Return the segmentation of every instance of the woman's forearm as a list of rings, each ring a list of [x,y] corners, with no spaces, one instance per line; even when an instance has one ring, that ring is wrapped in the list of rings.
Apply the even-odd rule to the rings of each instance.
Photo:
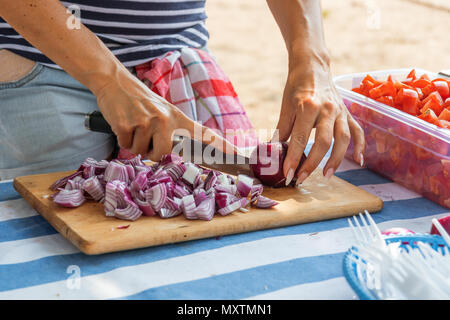
[[[99,91],[118,70],[125,69],[119,61],[94,33],[80,23],[80,28],[69,28],[67,21],[70,17],[65,7],[57,0],[40,1],[36,0],[0,0],[0,16],[6,21],[29,42],[72,76],[94,92]]]
[[[284,39],[289,55],[289,62],[290,66],[294,64],[296,65],[304,63],[306,64],[312,61],[319,62],[325,66],[329,66],[329,55],[326,46],[324,36],[321,13],[321,6],[319,0],[267,0],[268,5],[279,27]]]

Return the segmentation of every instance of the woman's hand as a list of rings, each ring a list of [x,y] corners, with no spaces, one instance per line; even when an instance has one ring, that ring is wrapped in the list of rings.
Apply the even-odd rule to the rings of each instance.
[[[280,141],[286,141],[290,138],[288,152],[283,167],[284,173],[287,178],[287,185],[292,179],[309,139],[312,129],[316,128],[314,144],[306,160],[298,171],[297,183],[302,183],[314,170],[319,164],[329,149],[334,137],[334,142],[331,155],[323,170],[324,177],[329,178],[333,175],[343,159],[352,136],[354,143],[354,150],[353,159],[359,163],[363,163],[364,137],[363,130],[352,117],[343,103],[333,83],[327,60],[311,57],[306,64],[291,64],[283,96],[281,111],[277,127]]]
[[[173,140],[173,135],[178,134],[199,140],[212,145],[223,151],[235,152],[235,147],[216,133],[189,118],[176,107],[152,91],[144,84],[124,68],[120,68],[109,81],[98,89],[93,91],[96,96],[99,109],[117,137],[119,146],[128,150],[134,154],[141,154],[144,158],[148,158],[153,161],[159,161],[162,156],[172,152]],[[152,140],[152,150],[148,149]]]
[[[306,160],[298,172],[297,183],[302,183],[318,165],[329,149],[334,136],[334,143],[331,155],[324,168],[323,174],[328,178],[332,176],[341,162],[346,152],[351,137],[353,138],[355,149],[353,157],[359,163],[363,162],[362,153],[364,149],[364,134],[357,122],[352,118],[342,101],[332,81],[328,51],[326,47],[323,31],[321,6],[319,0],[267,0],[270,9],[279,27],[284,39],[289,56],[289,70],[287,82],[285,87],[279,121],[277,127],[280,140],[285,141],[290,138],[290,143],[283,167],[287,185],[291,182],[309,138],[312,129],[316,128],[314,144]]]

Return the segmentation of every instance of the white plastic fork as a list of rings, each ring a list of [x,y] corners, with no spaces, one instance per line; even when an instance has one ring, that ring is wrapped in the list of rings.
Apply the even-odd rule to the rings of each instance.
[[[382,281],[380,298],[385,299],[393,298],[394,299],[449,299],[450,296],[446,286],[439,279],[443,280],[435,274],[431,276],[428,270],[424,270],[417,259],[413,258],[406,250],[402,251],[399,256],[395,258],[386,251],[373,244],[368,244],[363,248],[358,248],[359,257],[371,262],[372,264],[380,266],[378,276]]]
[[[362,223],[363,227],[361,225],[355,215],[353,219],[355,223],[356,227],[352,223],[351,219],[348,219],[348,222],[353,232],[356,239],[361,243],[370,243],[372,242],[376,244],[380,247],[385,248],[387,247],[385,242],[379,229],[367,210],[365,210],[365,215],[369,223],[369,225],[366,221],[363,214],[359,212],[359,216]]]

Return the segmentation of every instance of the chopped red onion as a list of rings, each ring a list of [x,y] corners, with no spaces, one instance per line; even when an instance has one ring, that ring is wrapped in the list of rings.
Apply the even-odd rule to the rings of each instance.
[[[196,206],[197,206],[207,198],[207,195],[205,190],[200,188],[199,189],[195,189],[193,194]]]
[[[230,182],[227,176],[227,175],[220,173],[217,177],[217,181],[219,185],[226,186],[230,185]]]
[[[227,215],[236,210],[240,209],[242,205],[240,200],[238,199],[232,203],[218,210],[218,213],[223,216]]]
[[[171,178],[175,181],[179,179],[184,173],[186,169],[185,165],[182,163],[171,163],[164,167],[164,169]]]
[[[77,176],[72,179],[68,180],[64,188],[64,189],[69,190],[75,190],[73,189],[83,190],[83,187],[85,180],[82,176]]]
[[[144,171],[140,171],[130,185],[130,190],[131,188],[132,193],[139,193],[139,191],[144,191],[147,189],[148,177],[147,178],[148,172]]]
[[[194,185],[195,181],[195,180],[200,173],[200,168],[196,167],[194,164],[190,163],[187,165],[186,166],[186,170],[182,176],[182,179],[191,184],[192,185]]]
[[[181,199],[181,206],[184,216],[188,219],[196,219],[196,215],[195,211],[196,207],[194,197],[193,195],[187,195]]]
[[[171,153],[173,154],[167,154],[162,157],[160,163],[163,166],[170,164],[180,164],[183,162],[183,158],[181,156]]]
[[[205,199],[196,207],[195,212],[197,219],[206,220],[208,221],[212,219],[214,215],[215,211],[215,202],[214,198],[210,197]]]
[[[233,202],[238,201],[238,198],[233,194],[228,193],[224,192],[217,192],[215,195],[215,200],[217,205],[219,209],[221,209],[228,206],[229,205]]]
[[[162,218],[170,218],[178,215],[181,214],[182,211],[180,210],[175,210],[166,208],[162,208],[159,212],[159,216]]]
[[[252,186],[251,191],[251,201],[252,203],[256,201],[257,197],[261,195],[263,190],[263,185],[261,184],[256,184]]]
[[[56,190],[60,188],[64,188],[68,181],[76,177],[77,176],[82,175],[82,171],[78,171],[70,175],[59,179],[53,183],[50,187],[51,190]]]
[[[120,162],[124,164],[128,164],[134,167],[139,166],[145,166],[145,165],[141,159],[141,155],[138,155],[130,159],[119,159]]]
[[[115,183],[111,182],[108,182],[105,187],[105,197],[104,202],[105,214],[108,216],[113,216],[114,214],[114,210],[116,209],[117,205],[117,198],[116,191],[117,187]]]
[[[243,197],[247,197],[250,193],[251,189],[253,185],[253,178],[250,177],[242,174],[241,173],[238,177],[236,184],[238,193]]]
[[[153,216],[156,214],[152,207],[146,200],[142,200],[138,198],[134,198],[134,202],[138,205],[139,209],[141,210],[144,215],[149,216]]]
[[[84,203],[86,199],[83,195],[83,191],[79,189],[68,190],[64,189],[59,191],[55,196],[54,194],[53,201],[56,203],[61,206],[70,208],[77,207]]]
[[[60,191],[52,197],[55,203],[68,207],[80,206],[86,199],[104,203],[105,215],[127,220],[137,220],[141,215],[153,216],[157,214],[162,218],[169,218],[183,213],[187,219],[194,219],[211,220],[216,212],[222,215],[226,215],[238,209],[244,212],[248,211],[247,207],[250,203],[261,208],[268,208],[274,206],[277,202],[262,196],[263,187],[261,182],[245,175],[239,175],[236,182],[232,176],[214,170],[202,168],[190,162],[183,162],[181,157],[174,155],[165,155],[160,162],[148,166],[141,160],[140,156],[127,160],[97,161],[91,158],[87,158],[76,172],[55,182],[50,188]]]
[[[165,184],[158,184],[148,189],[145,193],[146,199],[150,204],[155,212],[158,212],[163,206],[166,201],[167,197],[167,190]]]
[[[137,205],[133,205],[129,204],[124,208],[117,208],[114,212],[114,216],[120,219],[128,220],[132,220],[133,221],[138,219],[142,214],[142,212]]]
[[[210,189],[214,187],[217,182],[217,177],[214,171],[211,170],[208,174],[204,181],[204,189],[208,191]]]
[[[185,186],[179,184],[175,184],[173,191],[174,196],[180,198],[182,198],[187,195],[190,194],[191,191]]]
[[[110,181],[119,180],[123,182],[128,183],[129,181],[128,172],[125,165],[119,162],[113,161],[111,161],[108,165],[105,171],[104,177],[105,181],[110,182]]]
[[[133,166],[129,164],[127,164],[125,165],[127,172],[128,176],[128,180],[131,181],[133,181],[135,178],[135,171]]]
[[[214,187],[217,192],[233,194],[233,195],[236,194],[237,190],[237,189],[236,185],[230,185],[232,184],[226,185],[218,184]]]
[[[174,200],[179,198],[166,198],[166,202],[164,203],[163,208],[174,210],[179,210],[180,208],[180,204],[179,200]]]
[[[256,207],[261,208],[269,208],[274,206],[278,204],[278,202],[268,198],[261,195],[259,195],[256,200]]]
[[[83,188],[95,201],[99,201],[99,202],[103,199],[105,195],[103,187],[100,182],[97,176],[93,176],[89,178],[84,182]]]

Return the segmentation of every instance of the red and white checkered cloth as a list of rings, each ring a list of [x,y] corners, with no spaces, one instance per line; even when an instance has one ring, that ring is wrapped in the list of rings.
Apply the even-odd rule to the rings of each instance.
[[[222,134],[229,141],[239,147],[249,147],[257,145],[257,135],[228,77],[218,65],[214,58],[206,51],[190,48],[184,48],[179,51],[171,51],[160,57],[136,67],[136,71],[138,78],[147,84],[149,88],[183,111],[188,117]]]

